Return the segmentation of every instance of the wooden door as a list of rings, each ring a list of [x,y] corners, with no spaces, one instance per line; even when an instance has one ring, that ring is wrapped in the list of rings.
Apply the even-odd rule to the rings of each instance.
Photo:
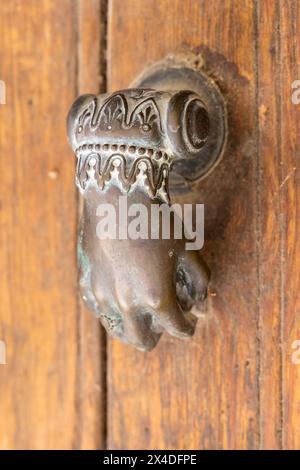
[[[300,108],[293,96],[292,84],[300,78],[300,2],[296,0],[82,0],[2,0],[0,7],[0,79],[5,83],[6,99],[0,106],[1,179],[0,194],[0,340],[6,344],[6,365],[0,365],[0,449],[90,448],[131,449],[300,449],[300,366],[295,355],[300,333],[300,236],[299,137]],[[204,202],[206,215],[204,256],[212,271],[207,315],[198,325],[197,332],[191,342],[181,342],[165,335],[152,353],[142,353],[109,339],[78,298],[76,258],[76,233],[80,203],[74,184],[74,157],[66,141],[65,118],[72,100],[79,94],[126,88],[143,69],[170,54],[187,54],[194,67],[204,68],[217,82],[226,99],[229,115],[229,141],[223,161],[213,173],[198,186],[189,202]]]

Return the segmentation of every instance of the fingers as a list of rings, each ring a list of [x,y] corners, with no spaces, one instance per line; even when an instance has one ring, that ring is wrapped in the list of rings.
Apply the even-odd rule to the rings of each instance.
[[[187,252],[178,257],[174,263],[160,279],[159,289],[140,289],[137,293],[135,290],[129,291],[129,297],[125,295],[124,290],[118,290],[116,282],[112,282],[110,288],[102,289],[107,279],[101,270],[97,270],[97,276],[91,276],[91,282],[87,282],[87,276],[83,277],[83,291],[86,301],[100,319],[107,332],[114,337],[143,351],[149,351],[155,347],[159,340],[163,330],[176,337],[183,339],[189,338],[194,334],[198,312],[198,306],[205,300],[209,276],[208,270],[196,252]],[[172,271],[176,270],[176,290]]]
[[[184,314],[179,306],[175,302],[166,309],[161,309],[159,313],[147,308],[141,308],[137,310],[118,315],[121,321],[112,328],[108,328],[116,318],[115,312],[107,314],[100,314],[101,321],[107,330],[112,336],[117,337],[123,342],[131,345],[142,351],[150,351],[155,347],[159,340],[164,329],[170,334],[181,339],[186,339],[191,337],[194,333],[196,322],[196,317],[190,313]]]
[[[110,308],[105,312],[101,313],[99,316],[103,325],[111,336],[120,339],[123,343],[131,345],[142,351],[149,351],[155,347],[159,340],[163,330],[151,312],[141,308],[135,311],[119,312]]]
[[[206,265],[198,254],[197,252],[185,252],[184,255],[178,258],[176,277],[176,293],[180,304],[184,311],[188,311],[193,309],[193,313],[200,308],[207,295],[207,288],[210,276],[209,271]]]
[[[179,338],[184,339],[190,338],[194,333],[196,325],[197,320],[195,316],[189,313],[184,313],[181,308],[176,301],[172,301],[164,308],[162,308],[157,316],[160,323],[167,332],[172,335]]]
[[[161,336],[163,330],[156,319],[154,313],[147,309],[140,308],[136,312],[132,312],[124,318],[124,333],[126,337],[127,342],[131,344],[141,351],[149,351],[155,347],[159,340]]]

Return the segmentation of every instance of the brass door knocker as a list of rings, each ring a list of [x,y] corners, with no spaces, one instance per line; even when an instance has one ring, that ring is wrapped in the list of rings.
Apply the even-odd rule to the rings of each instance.
[[[68,118],[68,138],[77,158],[76,183],[84,202],[78,246],[78,253],[81,279],[80,284],[83,299],[99,318],[109,334],[142,350],[150,350],[155,346],[164,330],[180,338],[189,338],[194,332],[197,316],[206,297],[209,278],[209,270],[196,250],[186,250],[186,238],[180,238],[174,234],[176,223],[178,229],[178,214],[171,210],[167,237],[163,235],[162,208],[170,205],[170,192],[183,190],[209,173],[221,158],[227,135],[225,104],[219,90],[210,78],[204,74],[184,67],[153,68],[132,88],[98,96],[86,95],[79,97],[72,106]],[[139,216],[133,225],[136,231],[132,230],[127,214]],[[155,207],[158,215],[154,229],[152,217]],[[148,219],[142,231],[142,215]]]

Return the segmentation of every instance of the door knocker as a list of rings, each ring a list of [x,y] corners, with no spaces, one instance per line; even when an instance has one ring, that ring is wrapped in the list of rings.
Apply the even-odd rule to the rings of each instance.
[[[220,160],[225,144],[227,131],[225,104],[219,90],[212,80],[204,74],[184,67],[158,68],[147,73],[134,87],[109,94],[80,96],[75,102],[68,115],[68,138],[77,157],[76,184],[83,198],[83,210],[78,242],[78,254],[80,274],[80,286],[83,299],[99,318],[109,334],[142,350],[150,350],[155,346],[164,331],[180,338],[189,338],[194,332],[198,312],[206,297],[209,278],[209,271],[197,250],[186,250],[186,239],[175,235],[173,230],[178,222],[178,214],[171,210],[168,230],[169,236],[163,236],[162,208],[170,205],[170,192],[182,190],[209,173]],[[158,217],[153,227],[152,215],[156,206]],[[131,226],[127,214],[138,216]],[[141,230],[141,216],[148,218]]]

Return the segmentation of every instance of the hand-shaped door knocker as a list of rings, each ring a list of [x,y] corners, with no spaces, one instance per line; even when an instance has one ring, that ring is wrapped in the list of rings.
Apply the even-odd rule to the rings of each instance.
[[[169,189],[183,188],[209,173],[220,159],[226,139],[226,114],[224,102],[216,85],[204,74],[185,68],[171,68],[154,69],[134,88],[118,91],[111,94],[80,96],[73,105],[68,115],[68,138],[77,157],[76,183],[84,201],[78,244],[78,254],[80,270],[80,286],[83,299],[99,318],[109,334],[142,350],[150,350],[155,346],[164,330],[180,338],[188,338],[193,334],[199,309],[206,297],[210,272],[196,250],[186,250],[186,238],[175,235],[179,215],[174,211],[169,212],[169,226],[164,234],[163,208],[170,207]],[[153,213],[158,216],[153,222]]]

